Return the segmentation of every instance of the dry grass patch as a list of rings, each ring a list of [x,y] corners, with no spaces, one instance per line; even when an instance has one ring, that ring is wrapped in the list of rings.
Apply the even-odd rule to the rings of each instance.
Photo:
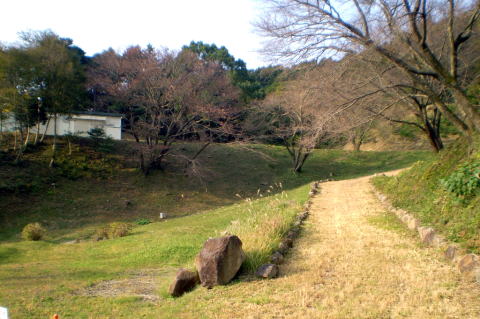
[[[291,258],[281,268],[281,277],[272,281],[258,281],[251,283],[242,283],[216,291],[207,304],[202,305],[201,313],[206,317],[217,318],[447,318],[478,318],[480,314],[479,286],[474,283],[462,280],[457,271],[443,260],[435,249],[420,247],[415,239],[392,230],[369,223],[368,219],[378,216],[382,209],[371,195],[367,178],[322,184],[322,194],[314,200],[306,231],[293,250]],[[194,306],[190,306],[187,313],[198,313]],[[182,317],[191,318],[190,314],[183,313]]]
[[[136,297],[146,301],[157,301],[159,298],[157,291],[158,285],[158,271],[150,272],[143,271],[143,272],[133,274],[130,278],[115,280],[109,280],[100,282],[84,289],[79,292],[79,295],[95,297]]]

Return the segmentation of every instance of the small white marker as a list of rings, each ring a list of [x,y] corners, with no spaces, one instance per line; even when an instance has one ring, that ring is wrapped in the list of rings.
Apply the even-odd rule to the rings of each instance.
[[[8,309],[3,307],[0,307],[0,319],[8,319]]]

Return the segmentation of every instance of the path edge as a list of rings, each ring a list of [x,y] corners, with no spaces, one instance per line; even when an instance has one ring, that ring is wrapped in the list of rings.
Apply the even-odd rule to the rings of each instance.
[[[480,283],[480,256],[472,253],[466,253],[465,249],[461,248],[458,244],[449,242],[434,229],[433,227],[421,225],[420,221],[410,212],[400,208],[393,206],[388,197],[380,192],[372,185],[374,195],[385,209],[394,213],[399,220],[409,229],[416,232],[421,242],[425,244],[426,246],[438,248],[442,251],[445,259],[455,265],[456,267],[463,276],[474,279],[478,285]]]

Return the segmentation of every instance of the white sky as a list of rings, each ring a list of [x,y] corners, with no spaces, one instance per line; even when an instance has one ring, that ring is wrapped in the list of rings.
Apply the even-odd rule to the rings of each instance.
[[[254,0],[106,0],[10,0],[2,2],[2,15],[0,19],[0,42],[9,43],[16,41],[20,31],[49,29],[63,37],[69,37],[90,56],[110,47],[121,50],[130,45],[144,45],[151,43],[155,48],[166,47],[177,50],[194,40],[226,47],[232,55],[245,61],[249,69],[267,64],[256,51],[260,49],[262,39],[254,33],[252,23],[260,13],[260,3]]]

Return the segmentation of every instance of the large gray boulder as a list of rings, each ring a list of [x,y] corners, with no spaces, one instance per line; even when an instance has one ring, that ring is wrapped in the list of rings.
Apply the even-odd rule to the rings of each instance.
[[[169,294],[174,297],[178,297],[191,290],[199,283],[198,273],[194,272],[181,268],[177,273],[175,278],[169,288]]]
[[[238,237],[233,235],[234,236],[228,236],[213,238],[206,241],[196,260],[196,265],[202,286],[209,288],[218,285],[224,285],[231,281],[237,273],[245,259],[245,255],[242,249],[242,242]]]

